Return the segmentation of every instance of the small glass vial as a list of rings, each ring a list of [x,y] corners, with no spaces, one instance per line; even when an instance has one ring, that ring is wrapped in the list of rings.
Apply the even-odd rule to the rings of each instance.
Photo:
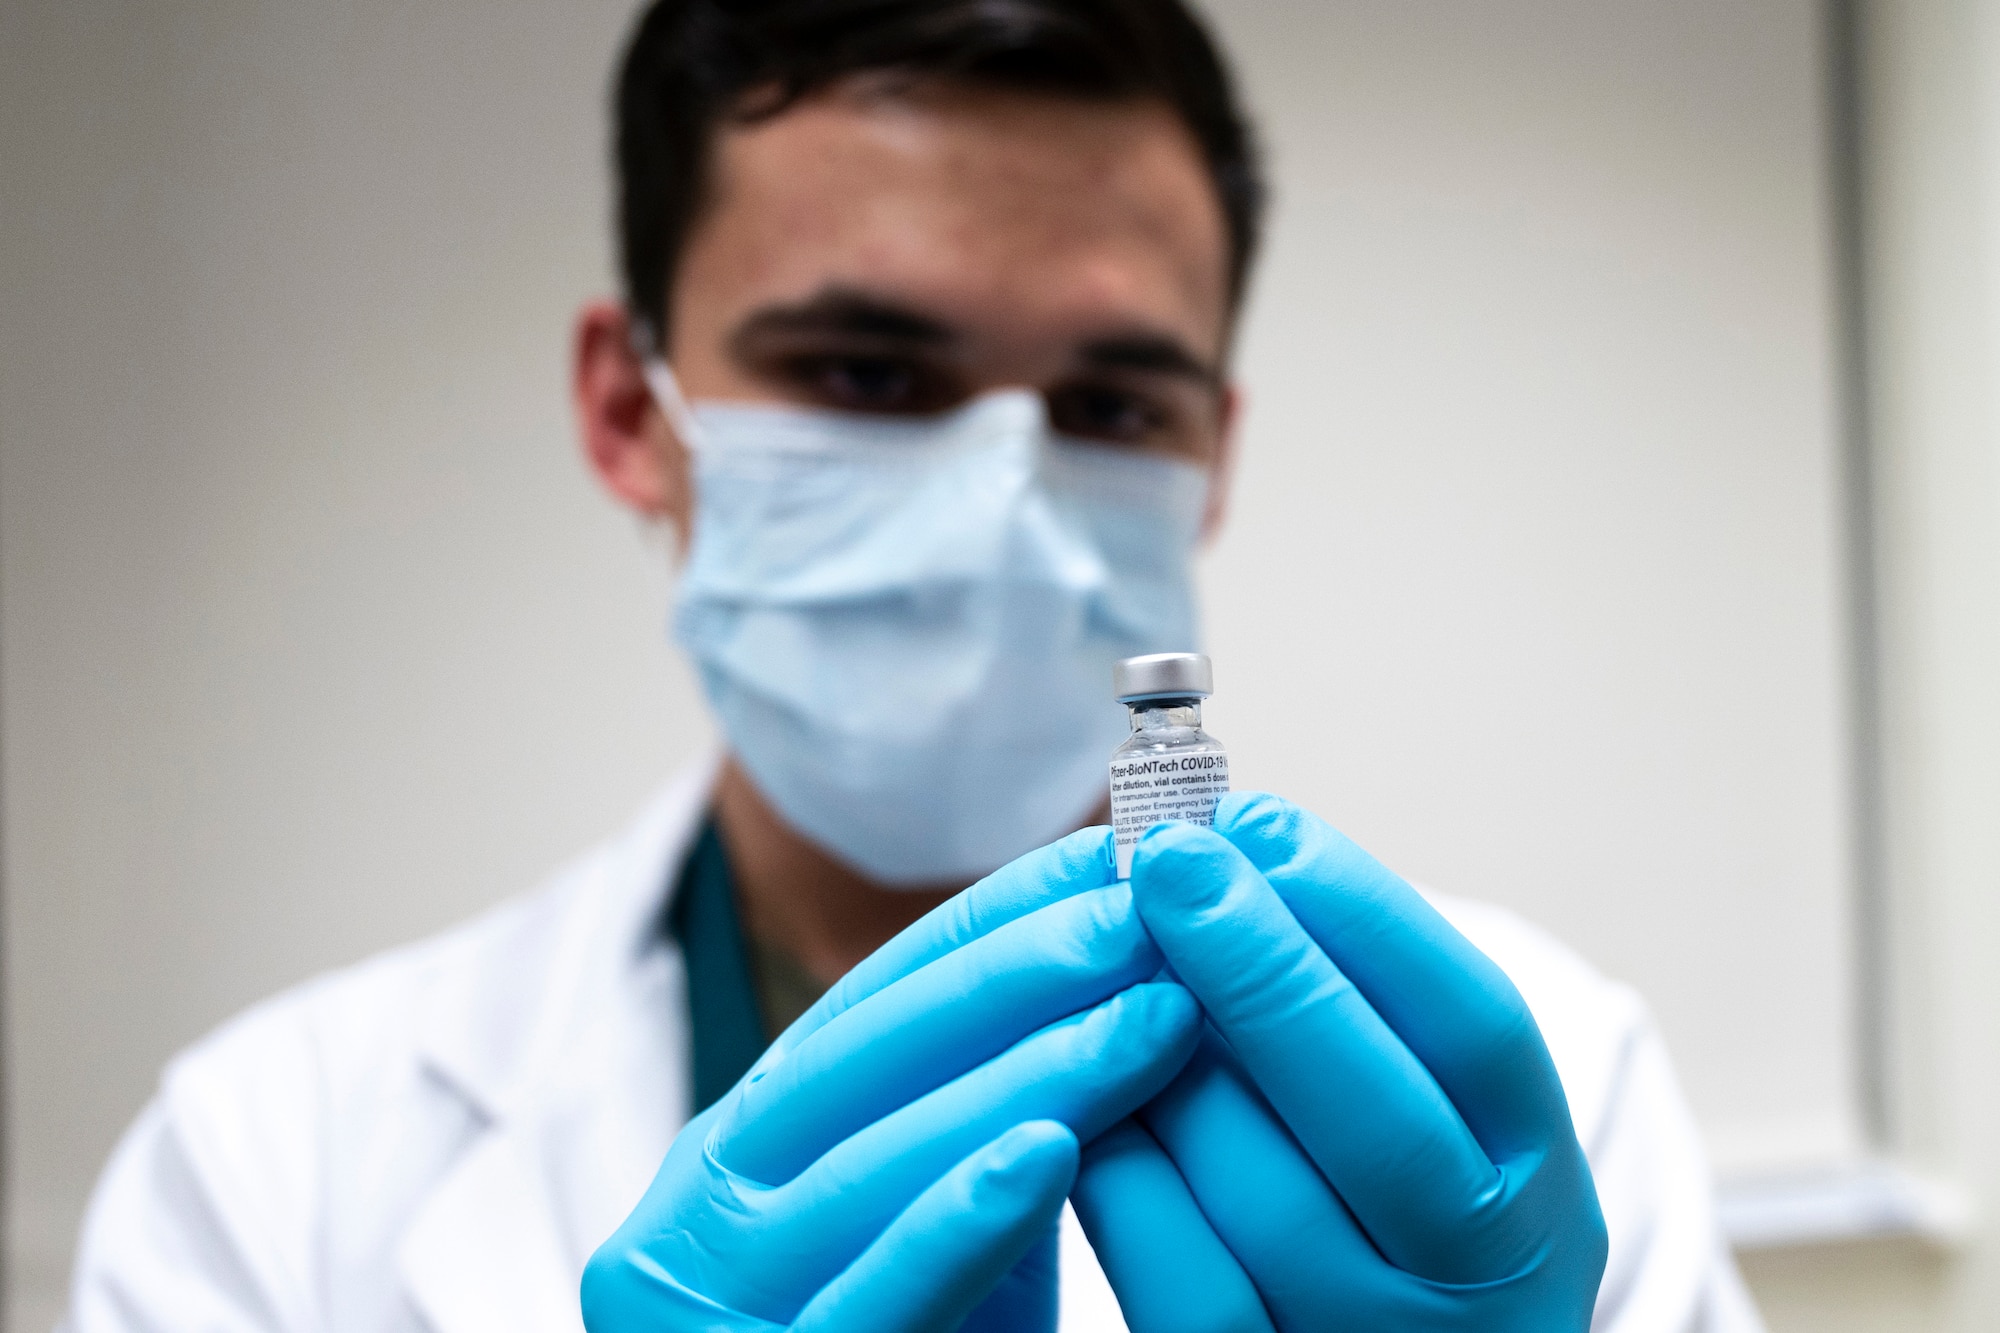
[[[1128,879],[1137,840],[1151,825],[1172,820],[1211,826],[1218,801],[1229,790],[1227,757],[1223,744],[1202,730],[1201,701],[1213,693],[1210,658],[1198,653],[1163,653],[1124,659],[1113,667],[1113,694],[1130,709],[1132,736],[1112,754],[1110,765],[1110,800],[1118,879]]]

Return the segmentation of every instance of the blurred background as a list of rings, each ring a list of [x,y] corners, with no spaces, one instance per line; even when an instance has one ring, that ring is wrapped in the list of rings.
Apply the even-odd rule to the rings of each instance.
[[[1220,691],[1209,713],[1240,777],[1314,806],[1415,879],[1520,909],[1649,997],[1711,1143],[1733,1242],[1774,1329],[1980,1330],[2000,1324],[2000,358],[2000,6],[1965,0],[1211,0],[1271,149],[1277,211],[1240,351],[1249,427],[1233,522],[1203,566]],[[564,387],[568,319],[582,299],[611,290],[603,102],[628,0],[144,4],[0,2],[0,851],[4,851],[5,1277],[9,1329],[50,1325],[90,1183],[171,1053],[258,997],[514,894],[621,821],[713,733],[663,630],[672,579],[664,547],[597,496],[576,456]]]

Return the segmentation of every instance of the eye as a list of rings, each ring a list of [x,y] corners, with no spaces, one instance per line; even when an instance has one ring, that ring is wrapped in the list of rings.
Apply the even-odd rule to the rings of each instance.
[[[826,359],[821,371],[821,386],[829,398],[871,410],[889,410],[902,405],[909,399],[917,379],[914,369],[906,363],[887,358],[840,357]]]
[[[832,408],[863,413],[900,414],[935,412],[950,405],[957,397],[951,384],[931,367],[910,358],[860,354],[819,354],[795,358],[786,366],[786,375],[806,396]]]
[[[1058,432],[1087,439],[1136,444],[1150,443],[1167,425],[1167,413],[1144,395],[1107,385],[1078,384],[1060,387],[1049,392],[1047,399],[1051,426]]]

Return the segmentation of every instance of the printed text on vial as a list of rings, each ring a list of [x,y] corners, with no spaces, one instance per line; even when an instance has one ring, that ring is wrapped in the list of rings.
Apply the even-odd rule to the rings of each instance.
[[[1115,760],[1109,765],[1112,820],[1119,878],[1129,877],[1133,849],[1142,833],[1154,823],[1176,821],[1211,826],[1216,805],[1229,788],[1227,758],[1224,753],[1207,751]]]

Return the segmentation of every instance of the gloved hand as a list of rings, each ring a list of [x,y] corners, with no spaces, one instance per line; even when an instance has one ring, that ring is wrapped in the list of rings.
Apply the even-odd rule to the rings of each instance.
[[[591,1259],[582,1282],[583,1315],[590,1333],[664,1333],[690,1329],[949,1330],[973,1313],[993,1327],[1053,1329],[1056,1309],[1051,1228],[1075,1175],[1079,1140],[1088,1141],[1160,1091],[1185,1063],[1199,1035],[1199,1009],[1178,984],[1153,982],[1164,962],[1133,911],[1129,887],[1113,883],[1107,831],[1094,828],[1024,857],[935,911],[866,960],[782,1036],[727,1096],[681,1131],[639,1206]]]
[[[1606,1228],[1556,1071],[1528,1008],[1506,976],[1403,882],[1318,818],[1269,795],[1238,794],[1223,801],[1213,830],[1162,824],[1143,835],[1131,877],[1139,913],[1178,977],[1199,999],[1210,1023],[1197,1056],[1161,1097],[1087,1149],[1073,1202],[1135,1333],[1187,1330],[1467,1330],[1546,1333],[1587,1330],[1607,1251]]]

